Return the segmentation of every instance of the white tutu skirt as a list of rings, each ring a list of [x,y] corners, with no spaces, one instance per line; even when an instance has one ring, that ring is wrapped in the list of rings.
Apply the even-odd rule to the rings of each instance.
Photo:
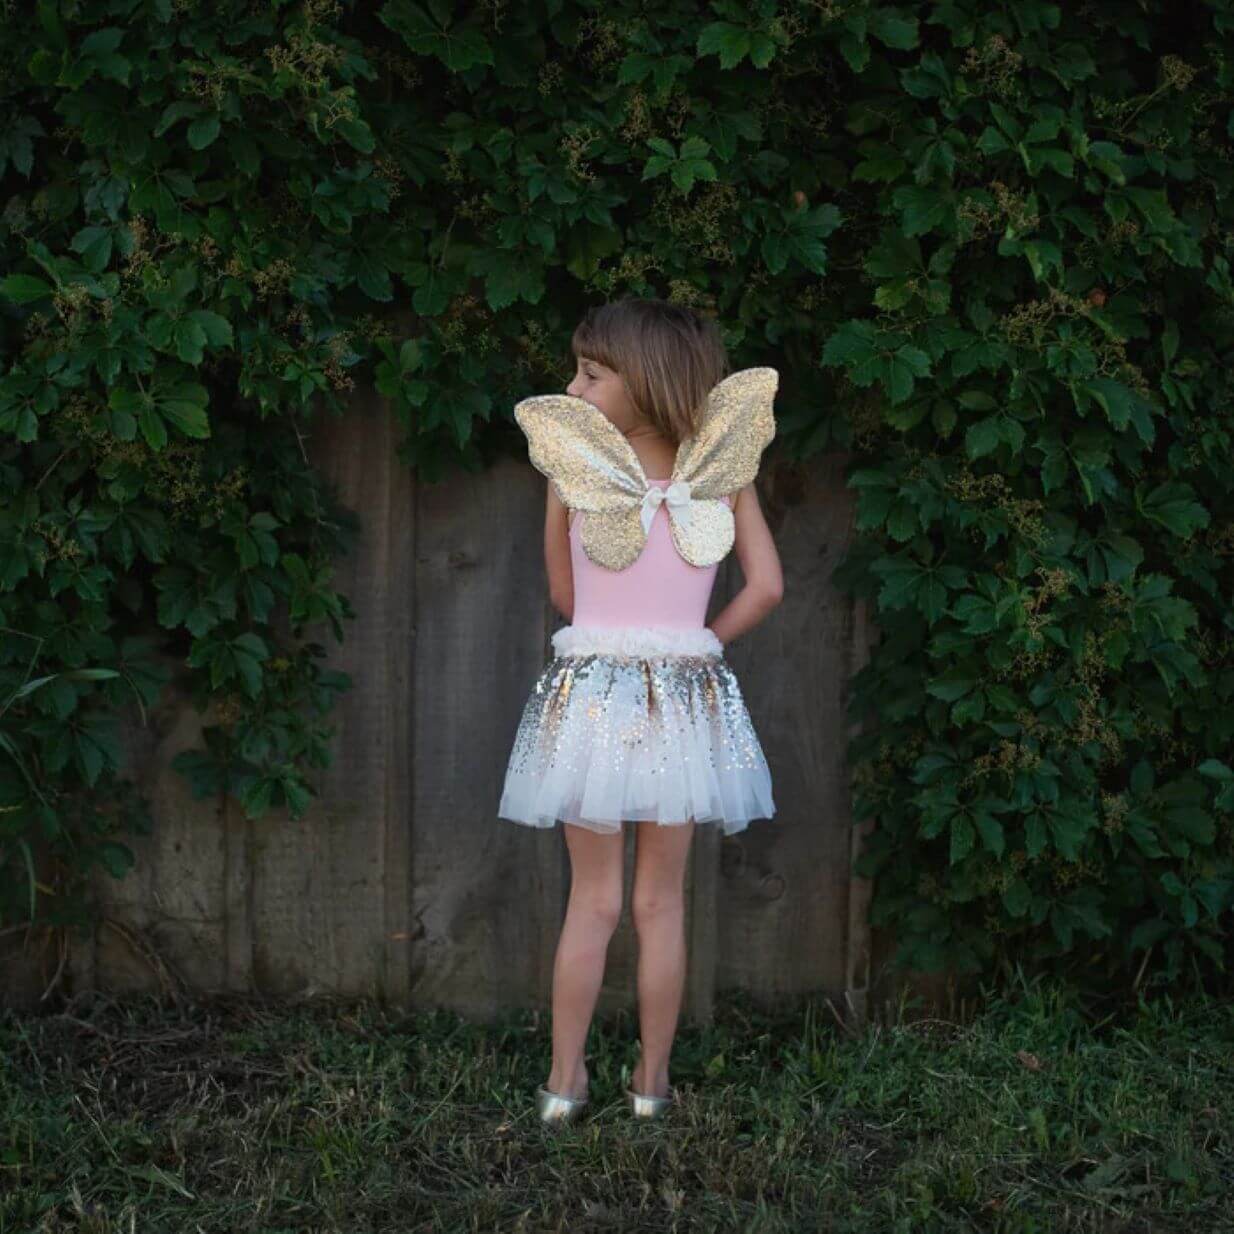
[[[745,829],[751,820],[775,815],[769,770],[734,673],[723,656],[723,646],[708,628],[565,626],[552,635],[554,655],[536,681],[519,720],[497,813],[503,820],[550,828],[560,820],[606,834],[620,831],[623,821],[678,825],[690,822],[719,824],[727,836]]]

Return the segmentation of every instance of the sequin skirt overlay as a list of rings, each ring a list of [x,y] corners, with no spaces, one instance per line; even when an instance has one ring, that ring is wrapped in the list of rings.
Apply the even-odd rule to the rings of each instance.
[[[498,809],[499,818],[549,828],[561,819],[605,834],[619,830],[623,821],[654,821],[663,825],[716,822],[727,835],[743,830],[752,819],[772,817],[775,810],[769,770],[736,678],[711,630],[647,627],[566,627],[553,635],[554,655],[534,684],[518,723]]]

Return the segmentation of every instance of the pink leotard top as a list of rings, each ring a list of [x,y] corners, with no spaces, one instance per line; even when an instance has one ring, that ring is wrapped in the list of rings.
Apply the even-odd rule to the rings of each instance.
[[[704,567],[693,566],[682,558],[672,540],[667,506],[662,503],[655,511],[643,549],[637,559],[626,568],[614,571],[591,561],[581,545],[579,520],[586,515],[572,510],[569,515],[574,597],[572,624],[577,627],[608,626],[659,626],[677,628],[702,628],[719,563]],[[649,479],[649,483],[667,486],[671,478]],[[723,499],[732,507],[732,495]]]

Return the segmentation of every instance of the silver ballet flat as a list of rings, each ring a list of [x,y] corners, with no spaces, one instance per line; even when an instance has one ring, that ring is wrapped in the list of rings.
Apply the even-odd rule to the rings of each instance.
[[[543,1086],[539,1086],[536,1093],[536,1104],[539,1121],[543,1124],[558,1125],[576,1121],[589,1103],[589,1098],[575,1098],[552,1092]]]
[[[669,1096],[661,1097],[638,1093],[629,1088],[625,1090],[633,1116],[639,1119],[652,1120],[662,1118],[674,1104],[676,1099],[675,1090],[670,1086]]]

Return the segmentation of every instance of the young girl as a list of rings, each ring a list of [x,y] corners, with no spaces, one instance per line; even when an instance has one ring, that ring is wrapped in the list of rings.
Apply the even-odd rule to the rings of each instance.
[[[655,300],[628,299],[591,310],[573,333],[576,373],[565,394],[526,398],[514,409],[534,464],[548,480],[544,548],[551,602],[570,623],[552,635],[554,656],[534,684],[517,729],[497,814],[506,820],[545,828],[562,821],[572,869],[569,902],[555,958],[552,999],[552,1065],[546,1084],[537,1089],[537,1114],[546,1124],[574,1120],[589,1097],[584,1044],[601,985],[608,944],[623,905],[623,821],[637,825],[632,915],[639,942],[637,985],[642,1053],[626,1092],[635,1117],[658,1117],[670,1107],[669,1056],[677,1025],[686,968],[683,898],[684,874],[695,823],[716,823],[729,835],[775,813],[768,766],[723,646],[760,623],[782,598],[782,570],[753,485],[762,451],[774,434],[775,369],[761,367],[731,374],[717,327],[688,309]],[[745,585],[708,627],[704,623],[718,562],[735,547]]]

